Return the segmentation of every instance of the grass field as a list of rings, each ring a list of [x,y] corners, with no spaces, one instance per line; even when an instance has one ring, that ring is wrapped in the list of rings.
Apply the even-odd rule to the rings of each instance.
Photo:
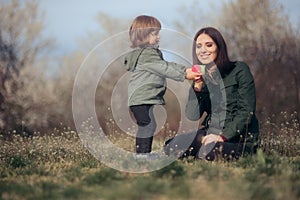
[[[166,167],[154,172],[141,174],[125,173],[107,167],[92,156],[82,144],[76,133],[67,129],[63,130],[54,130],[52,135],[40,135],[25,137],[12,133],[9,139],[0,138],[0,199],[12,199],[16,200],[33,199],[56,199],[121,200],[140,200],[153,199],[157,200],[196,199],[214,200],[219,199],[244,200],[270,200],[283,199],[296,200],[300,199],[300,187],[299,124],[294,128],[295,124],[284,124],[275,127],[271,122],[266,122],[262,129],[262,141],[261,146],[257,154],[251,157],[246,157],[234,162],[225,162],[221,160],[212,162],[188,159],[176,161]],[[274,134],[279,128],[281,134]]]

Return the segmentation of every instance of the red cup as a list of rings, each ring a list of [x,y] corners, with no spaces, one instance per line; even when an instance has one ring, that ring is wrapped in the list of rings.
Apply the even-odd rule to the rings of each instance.
[[[196,73],[200,73],[202,75],[206,74],[205,73],[205,65],[193,65],[192,67],[192,71]]]

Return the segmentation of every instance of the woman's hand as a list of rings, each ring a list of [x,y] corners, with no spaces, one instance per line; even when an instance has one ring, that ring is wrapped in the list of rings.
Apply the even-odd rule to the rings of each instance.
[[[201,77],[200,79],[199,79],[195,81],[194,82],[194,90],[198,92],[200,92],[202,90],[204,82]]]
[[[203,145],[206,145],[210,143],[223,142],[224,142],[224,140],[222,136],[221,135],[213,134],[209,134],[205,136],[204,136],[201,142]]]

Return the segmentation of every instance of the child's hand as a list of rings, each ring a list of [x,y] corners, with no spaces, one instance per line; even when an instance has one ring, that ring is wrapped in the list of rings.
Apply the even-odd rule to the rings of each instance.
[[[197,80],[201,78],[201,74],[198,72],[194,72],[193,73],[192,68],[187,68],[186,71],[186,79],[191,80]]]

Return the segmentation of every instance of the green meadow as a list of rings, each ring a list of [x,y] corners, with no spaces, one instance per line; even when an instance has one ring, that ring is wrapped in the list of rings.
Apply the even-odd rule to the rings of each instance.
[[[295,200],[300,199],[300,159],[299,152],[300,140],[298,123],[283,123],[278,126],[267,120],[262,127],[261,142],[260,147],[256,155],[242,158],[236,161],[229,162],[221,160],[211,162],[191,159],[178,160],[159,170],[148,173],[129,173],[121,172],[106,166],[92,156],[82,143],[76,132],[65,128],[61,130],[55,129],[51,135],[36,134],[31,136],[23,136],[13,133],[0,139],[0,199],[6,200],[11,199],[17,200],[56,199],[82,199],[97,200],[101,199],[114,200],[140,200],[153,199],[157,200],[176,199],[218,199],[257,200],[261,199],[266,200],[286,199]],[[120,140],[130,142],[129,138],[112,137],[111,140]],[[156,139],[154,144],[161,145],[162,141]],[[276,130],[279,134],[274,134]]]

